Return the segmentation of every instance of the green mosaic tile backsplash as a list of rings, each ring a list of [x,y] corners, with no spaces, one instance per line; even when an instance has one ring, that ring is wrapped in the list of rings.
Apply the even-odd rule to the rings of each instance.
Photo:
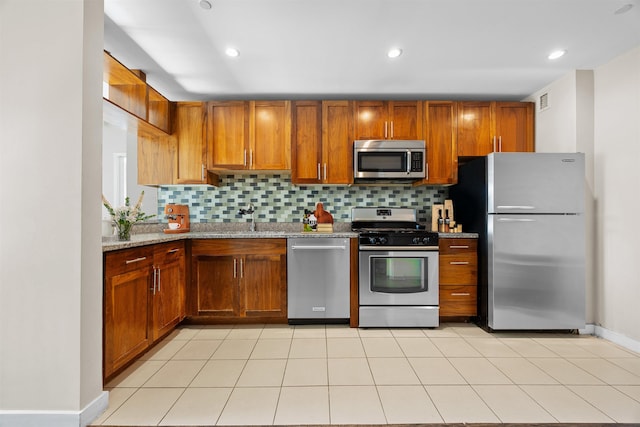
[[[239,174],[220,176],[221,187],[195,186],[174,186],[158,187],[158,217],[164,221],[164,206],[168,203],[185,204],[190,206],[190,221],[196,223],[219,222],[246,222],[246,218],[238,214],[239,208],[246,208],[250,202],[254,205],[256,222],[301,222],[305,209],[314,210],[317,202],[322,202],[325,209],[332,214],[335,222],[351,222],[351,207],[400,207],[416,209],[419,222],[429,222],[431,215],[431,204],[442,203],[448,195],[447,187],[433,186],[413,187],[409,185],[405,186],[297,186],[291,184],[290,175],[253,175]]]

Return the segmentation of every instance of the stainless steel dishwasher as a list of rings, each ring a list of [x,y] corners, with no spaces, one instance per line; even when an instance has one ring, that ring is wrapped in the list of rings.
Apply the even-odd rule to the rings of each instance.
[[[350,242],[348,238],[316,237],[306,238],[289,238],[287,247],[288,319],[290,324],[348,322],[350,311]]]

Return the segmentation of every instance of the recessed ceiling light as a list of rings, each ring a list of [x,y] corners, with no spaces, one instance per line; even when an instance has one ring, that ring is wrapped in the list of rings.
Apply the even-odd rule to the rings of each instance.
[[[390,58],[396,58],[402,55],[403,52],[402,49],[398,48],[392,48],[387,52],[387,56]]]
[[[548,55],[548,59],[552,60],[557,59],[565,55],[568,52],[565,50],[556,50]]]
[[[230,57],[238,57],[240,53],[238,49],[230,47],[225,50],[225,54]]]
[[[208,10],[212,8],[212,4],[207,0],[200,0],[199,3],[200,7],[203,9]]]
[[[614,11],[615,16],[616,15],[624,14],[633,8],[633,4],[626,4]]]

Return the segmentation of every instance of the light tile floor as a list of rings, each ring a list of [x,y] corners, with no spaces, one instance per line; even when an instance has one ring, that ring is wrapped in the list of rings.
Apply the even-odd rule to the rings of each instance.
[[[489,333],[471,324],[445,324],[436,329],[355,329],[340,325],[288,326],[284,325],[192,326],[179,328],[109,384],[109,409],[92,425],[201,425],[386,424],[437,423],[640,423],[640,355],[596,337],[554,333]]]

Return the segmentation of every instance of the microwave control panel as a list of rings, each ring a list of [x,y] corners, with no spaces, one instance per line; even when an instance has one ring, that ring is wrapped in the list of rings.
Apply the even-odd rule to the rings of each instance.
[[[412,152],[411,155],[411,171],[414,172],[422,172],[423,170],[423,153],[421,152]]]

